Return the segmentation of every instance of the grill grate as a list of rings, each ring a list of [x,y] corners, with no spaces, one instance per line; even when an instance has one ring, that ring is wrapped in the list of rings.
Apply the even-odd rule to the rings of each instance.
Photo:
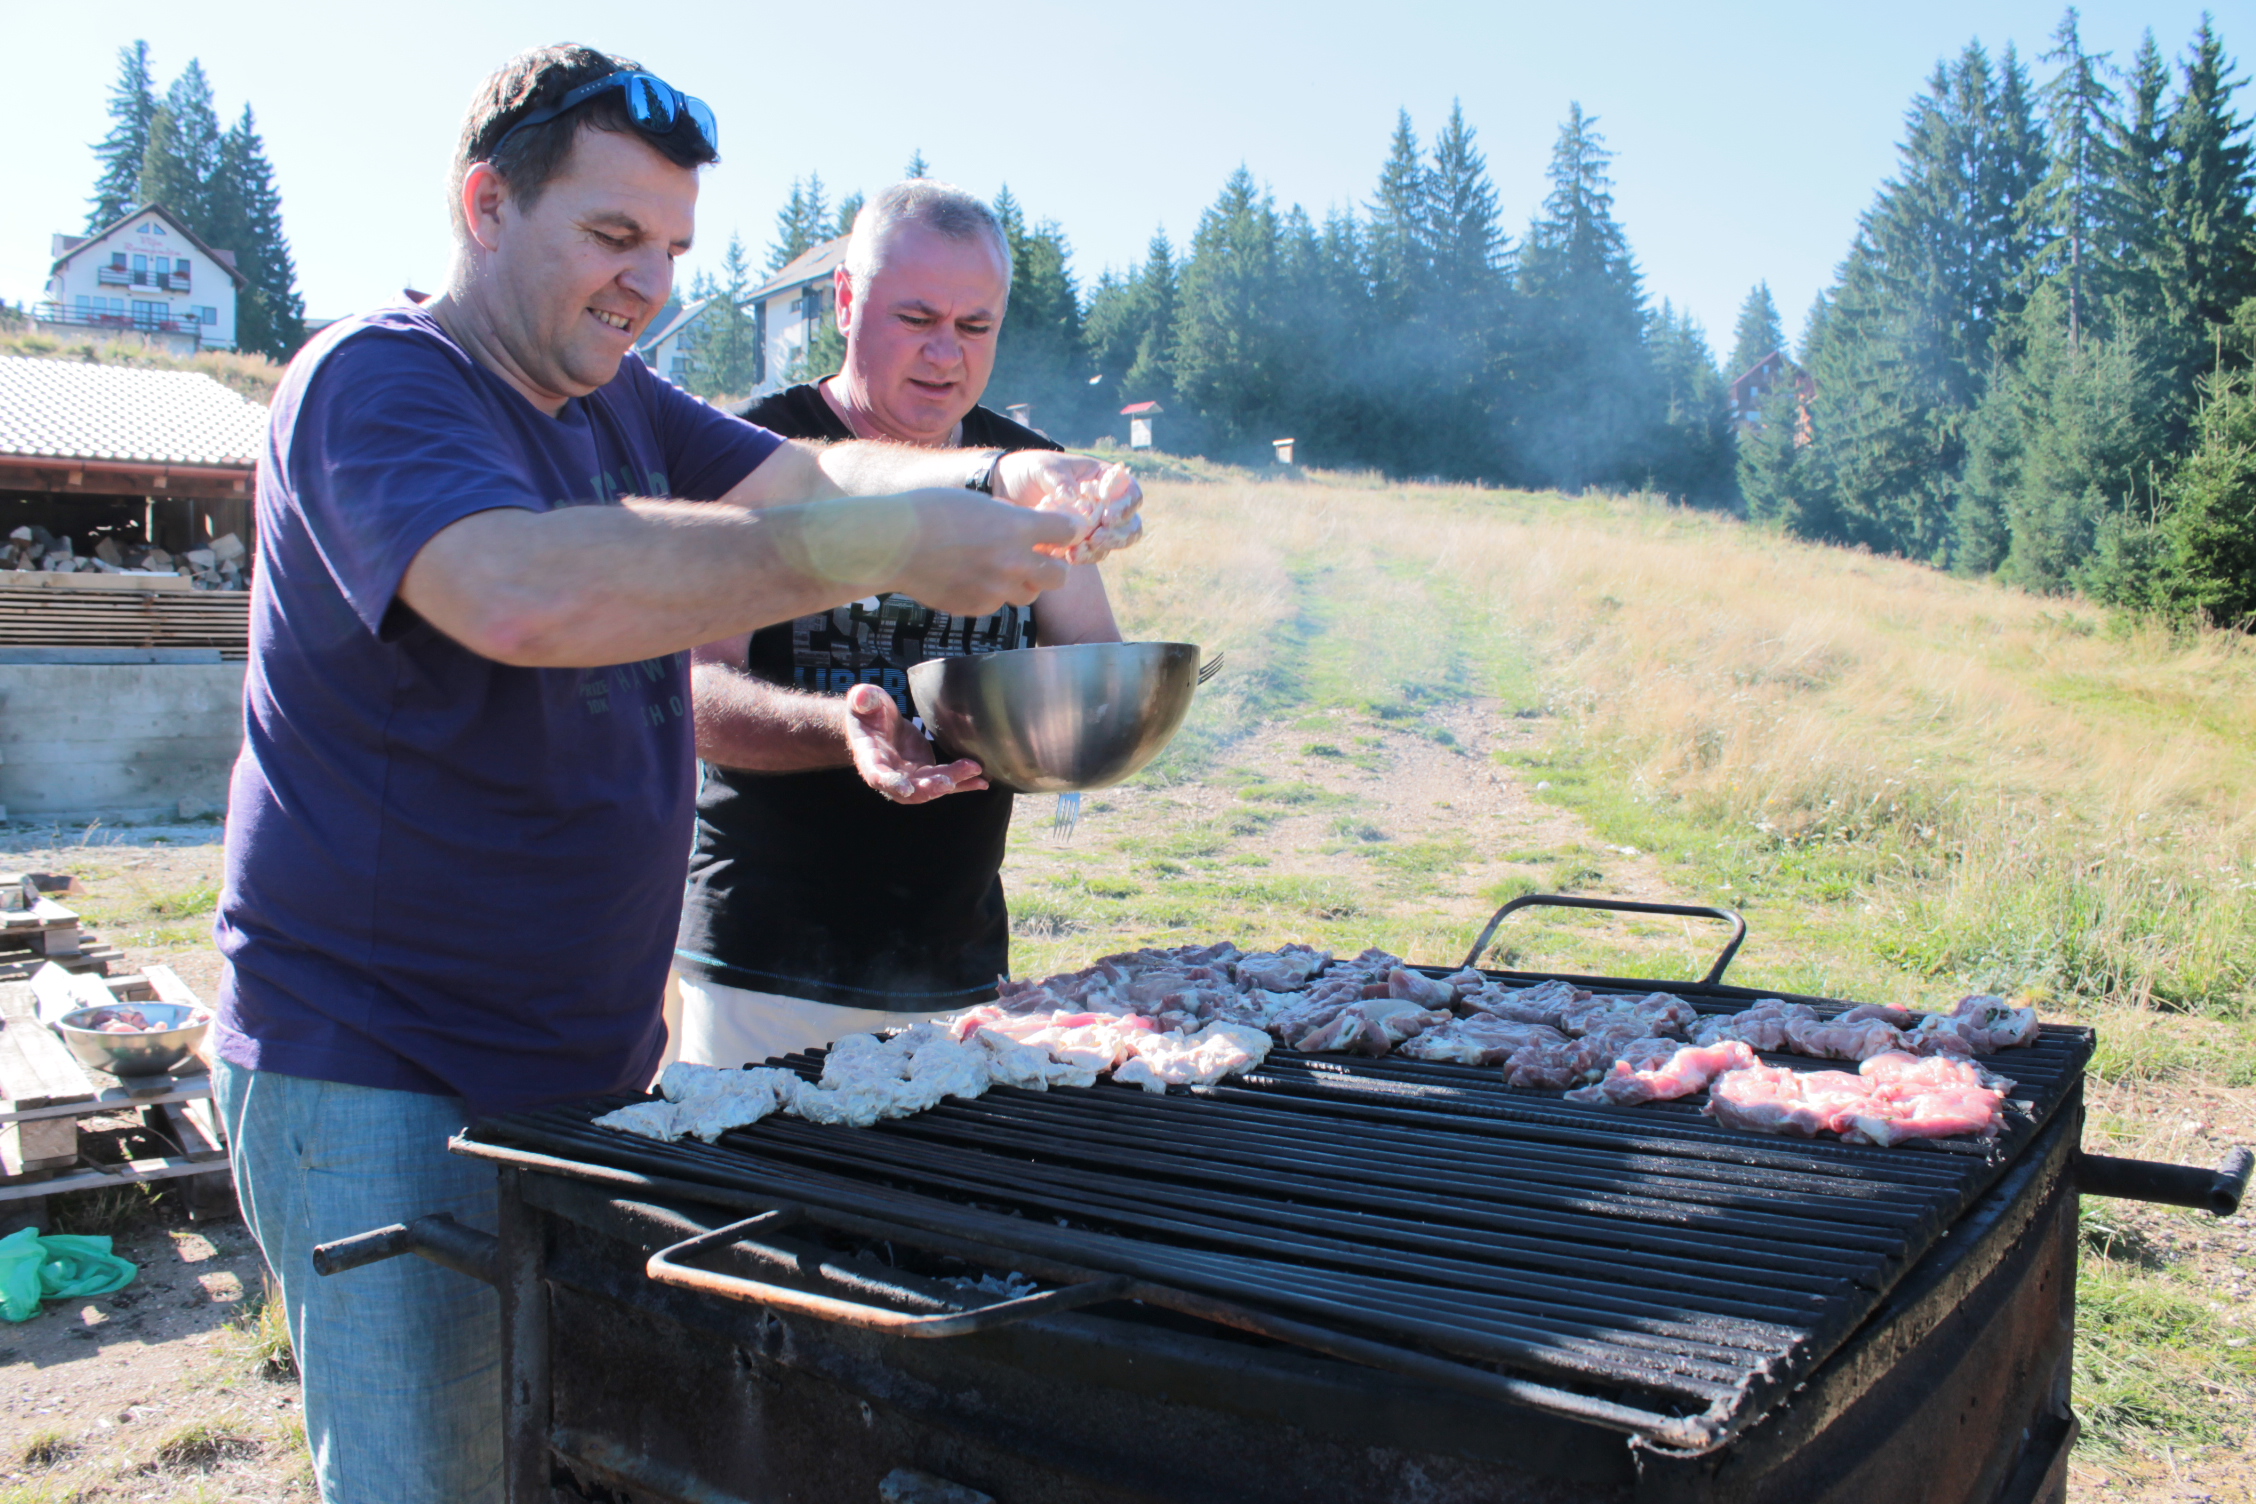
[[[1558,1386],[1650,1418],[1698,1417],[1689,1434],[1713,1439],[1738,1428],[1821,1363],[2070,1098],[2092,1046],[2089,1031],[2047,1025],[2037,1042],[1993,1061],[2019,1082],[2001,1140],[1876,1148],[1730,1131],[1699,1115],[1702,1097],[1616,1110],[1503,1087],[1495,1069],[1276,1053],[1258,1072],[1211,1089],[1155,1095],[1115,1085],[1040,1093],[1003,1088],[864,1131],[774,1117],[712,1145],[657,1143],[587,1126],[619,1098],[523,1113],[481,1124],[473,1139],[931,1229],[975,1227],[1008,1267],[1011,1249],[1141,1279],[1259,1314]],[[1737,989],[1675,988],[1708,1011],[1736,1011]],[[1769,1055],[1768,1062],[1807,1070],[1838,1065]],[[785,1062],[812,1076],[819,1053]]]

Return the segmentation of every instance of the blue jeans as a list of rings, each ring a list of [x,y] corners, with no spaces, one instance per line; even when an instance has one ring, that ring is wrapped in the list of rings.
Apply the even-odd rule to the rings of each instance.
[[[236,1185],[246,1220],[278,1282],[302,1379],[307,1436],[323,1504],[498,1504],[501,1494],[501,1388],[498,1296],[485,1284],[412,1255],[325,1277],[314,1274],[310,1252],[317,1244],[440,1211],[487,1232],[496,1229],[497,1178],[492,1166],[447,1153],[445,1141],[468,1120],[461,1100],[250,1071],[222,1063],[214,1073],[215,1095],[226,1124]]]

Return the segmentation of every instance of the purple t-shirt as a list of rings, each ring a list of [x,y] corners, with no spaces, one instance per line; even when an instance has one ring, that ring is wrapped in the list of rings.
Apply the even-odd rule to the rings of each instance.
[[[261,554],[253,592],[243,749],[233,774],[218,942],[228,961],[217,1022],[220,1054],[240,1066],[351,1084],[462,1096],[480,1114],[643,1084],[662,1050],[661,997],[683,891],[696,785],[686,655],[593,669],[527,669],[492,662],[439,633],[396,597],[405,569],[432,535],[473,512],[614,503],[625,494],[715,500],[766,459],[781,440],[685,395],[630,356],[610,383],[551,418],[465,354],[424,310],[401,303],[327,329],[296,358],[276,394],[255,503]]]

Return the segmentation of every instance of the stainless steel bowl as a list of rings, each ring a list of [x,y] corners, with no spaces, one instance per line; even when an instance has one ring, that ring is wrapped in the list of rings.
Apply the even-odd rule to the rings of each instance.
[[[204,1038],[210,1026],[211,1014],[201,1007],[153,1002],[124,1002],[67,1012],[58,1022],[59,1031],[76,1058],[86,1066],[123,1077],[163,1074],[181,1063]],[[91,1016],[121,1008],[132,1008],[152,1022],[171,1025],[160,1030],[135,1033],[111,1033],[87,1026]]]
[[[976,759],[991,785],[1022,793],[1068,792],[1106,787],[1126,780],[1153,760],[1174,736],[1188,711],[1197,683],[1199,648],[1191,643],[1147,642],[1046,647],[928,660],[908,670],[910,688],[925,726],[944,756]]]

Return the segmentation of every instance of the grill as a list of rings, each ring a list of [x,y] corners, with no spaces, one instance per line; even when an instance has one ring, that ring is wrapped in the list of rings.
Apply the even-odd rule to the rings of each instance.
[[[1255,1073],[1203,1090],[996,1090],[864,1130],[772,1117],[710,1145],[646,1141],[589,1125],[619,1097],[487,1119],[454,1145],[503,1169],[501,1242],[436,1219],[367,1235],[316,1255],[326,1270],[413,1250],[499,1283],[509,1335],[513,1501],[1228,1499],[2056,1499],[2073,1426],[2066,1403],[2078,1166],[2092,1164],[2093,1190],[2231,1208],[2247,1164],[2217,1174],[2078,1157],[2089,1030],[2046,1025],[2036,1043],[1991,1060],[2017,1081],[2001,1138],[1873,1148],[1728,1131],[1698,1113],[1699,1098],[1616,1110],[1503,1087],[1496,1070],[1277,1052]],[[1702,984],[1559,977],[1631,996],[1662,986],[1706,1012],[1737,1012],[1764,994],[1720,983],[1721,962]],[[1188,1470],[1151,1452],[1172,1444],[1204,1459]],[[1493,971],[1515,985],[1555,979],[1544,972]],[[820,1052],[782,1062],[813,1077]]]
[[[1702,1451],[1728,1438],[1828,1356],[2073,1094],[2092,1044],[2088,1030],[2048,1027],[2038,1043],[2011,1056],[2018,1087],[2009,1132],[1994,1146],[1875,1149],[1728,1131],[1699,1116],[1695,1099],[1622,1111],[1504,1089],[1495,1070],[1277,1053],[1258,1073],[1206,1091],[1158,1096],[1111,1084],[1046,1094],[1005,1088],[864,1131],[772,1118],[712,1145],[641,1143],[586,1124],[618,1100],[513,1116],[485,1124],[464,1151],[508,1146],[748,1194],[915,1240],[919,1229],[949,1234],[948,1250],[992,1268],[1130,1278],[1135,1299],[1319,1351]],[[813,1078],[819,1053],[786,1062]]]

